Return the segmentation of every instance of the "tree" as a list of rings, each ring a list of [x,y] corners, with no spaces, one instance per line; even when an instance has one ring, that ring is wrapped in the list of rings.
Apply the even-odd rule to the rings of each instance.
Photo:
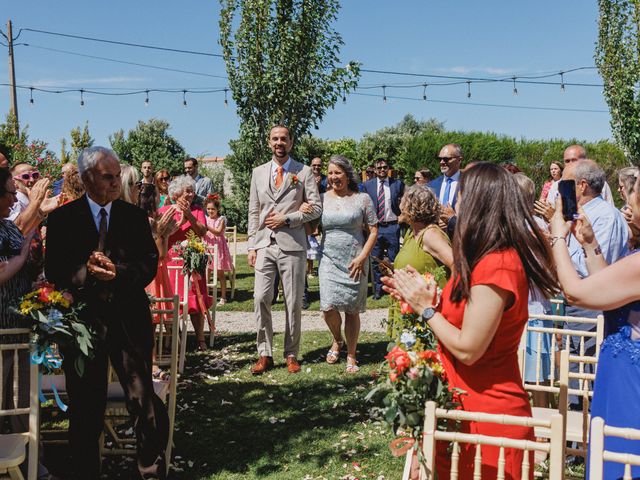
[[[166,169],[173,175],[183,174],[183,161],[187,155],[181,144],[172,136],[168,132],[170,127],[168,122],[156,119],[151,119],[147,122],[139,121],[136,127],[128,132],[126,136],[122,129],[109,136],[109,140],[112,148],[122,161],[133,165],[139,168],[141,163],[146,160],[152,161],[155,170]]]
[[[28,133],[28,125],[25,125],[21,132],[17,136],[17,121],[13,113],[8,113],[5,123],[0,124],[0,143],[4,148],[7,153],[7,157],[11,165],[23,162],[36,166],[42,175],[55,179],[60,176],[60,164],[54,152],[50,151],[46,142],[36,139],[30,141]]]
[[[320,123],[327,110],[356,86],[360,74],[358,64],[352,61],[345,67],[340,67],[338,55],[343,42],[341,37],[332,27],[339,9],[339,0],[221,0],[222,8],[220,18],[221,44],[232,94],[241,123],[239,139],[229,143],[233,154],[226,157],[225,162],[233,173],[235,201],[229,207],[240,210],[227,213],[236,224],[246,224],[246,202],[252,168],[268,159],[267,136],[271,126],[282,122],[289,128],[295,141]]]
[[[610,110],[612,131],[616,141],[631,161],[640,166],[640,94],[638,87],[640,80],[640,32],[638,27],[640,20],[640,0],[599,0],[599,34],[595,54],[596,65],[604,81],[604,94]]]
[[[88,122],[86,122],[84,128],[81,130],[79,126],[71,130],[70,134],[71,138],[71,158],[77,159],[79,155],[84,149],[89,148],[94,145],[94,140],[91,136],[88,129]]]

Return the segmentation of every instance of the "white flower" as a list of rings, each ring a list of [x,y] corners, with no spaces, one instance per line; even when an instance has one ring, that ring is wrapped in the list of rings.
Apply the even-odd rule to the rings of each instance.
[[[401,335],[400,340],[407,348],[411,348],[416,342],[416,338],[414,334],[410,332],[403,332]]]

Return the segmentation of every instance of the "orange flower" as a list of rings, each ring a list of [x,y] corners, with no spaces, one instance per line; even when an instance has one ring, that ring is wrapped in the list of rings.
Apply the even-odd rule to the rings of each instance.
[[[385,357],[388,361],[391,369],[396,370],[398,374],[402,374],[405,370],[411,366],[411,360],[407,352],[401,348],[396,345]]]
[[[292,174],[291,177],[291,182],[293,186],[297,185],[298,181],[299,181],[297,176],[294,174]]]
[[[419,358],[423,360],[439,362],[439,357],[437,352],[432,350],[426,350],[418,353]]]
[[[389,373],[389,378],[391,381],[392,382],[396,382],[397,380],[398,374],[395,372],[393,371]]]
[[[39,289],[39,293],[38,297],[41,302],[45,304],[49,302],[49,296],[54,290],[51,286],[45,285]]]
[[[400,313],[403,315],[413,314],[414,312],[410,305],[407,303],[403,301],[401,301],[400,304]]]

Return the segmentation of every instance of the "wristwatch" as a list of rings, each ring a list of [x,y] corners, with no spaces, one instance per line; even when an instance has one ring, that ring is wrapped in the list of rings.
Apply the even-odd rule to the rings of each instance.
[[[436,310],[430,307],[426,307],[423,311],[421,315],[423,320],[427,322],[435,315],[436,311]]]
[[[289,227],[291,223],[291,222],[290,218],[286,218],[285,221],[286,226],[288,226]]]

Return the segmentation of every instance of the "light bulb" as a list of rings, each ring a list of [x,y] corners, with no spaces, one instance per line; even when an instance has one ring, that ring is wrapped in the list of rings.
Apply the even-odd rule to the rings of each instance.
[[[422,98],[425,102],[427,100],[426,91],[426,89],[428,85],[426,84],[424,84],[423,87],[423,94]]]
[[[224,106],[227,107],[228,107],[228,100],[227,95],[228,89],[225,88],[224,91]]]
[[[83,96],[84,92],[85,91],[81,89],[80,91],[81,97],[80,105],[81,107],[85,105]]]
[[[144,92],[146,93],[146,97],[144,102],[144,106],[147,107],[148,107],[149,103],[149,91],[147,90]]]
[[[467,94],[467,98],[471,98],[471,91],[470,84],[471,86],[471,81],[467,81],[468,90]]]
[[[386,105],[387,101],[386,90],[386,86],[383,85],[382,87],[383,91],[383,103],[385,103]]]
[[[186,90],[183,90],[183,107],[187,108],[186,94]]]
[[[561,82],[560,88],[563,93],[565,90],[564,78],[563,76],[564,72],[560,72]]]
[[[30,101],[29,99],[30,106],[33,106],[34,102],[33,95],[33,87],[30,87]]]
[[[516,77],[513,77],[513,95],[518,95],[518,91],[516,85]]]

